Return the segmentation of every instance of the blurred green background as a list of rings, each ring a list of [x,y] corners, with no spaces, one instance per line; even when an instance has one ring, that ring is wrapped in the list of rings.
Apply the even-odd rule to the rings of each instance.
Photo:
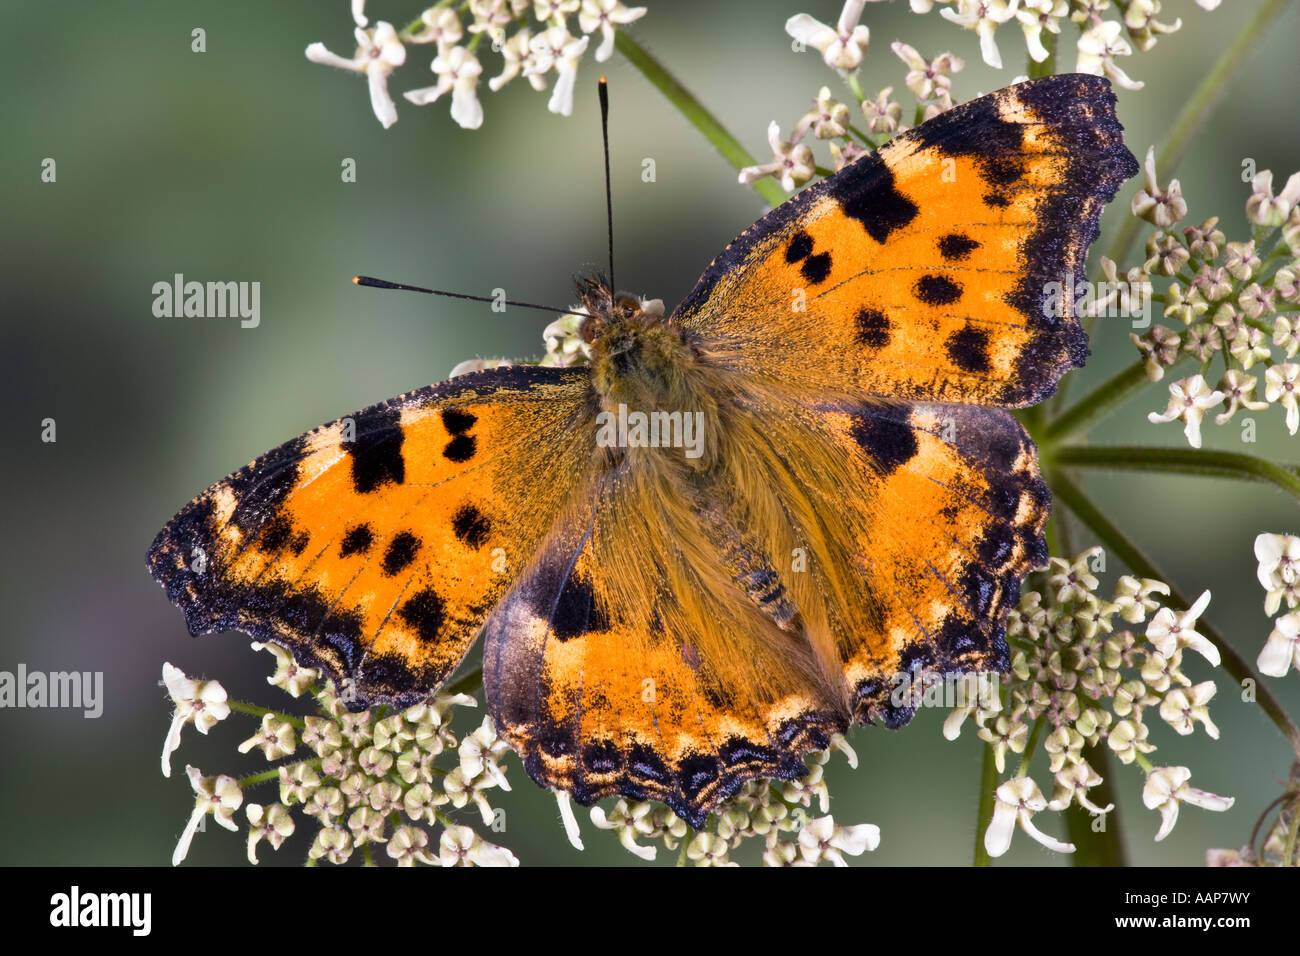
[[[452,124],[446,102],[419,108],[399,99],[400,122],[385,132],[372,116],[363,79],[307,62],[302,50],[315,40],[346,56],[354,49],[347,3],[167,2],[4,2],[0,35],[3,346],[0,350],[5,427],[2,669],[104,671],[105,707],[98,721],[67,711],[0,710],[0,864],[166,864],[193,802],[182,766],[243,773],[259,764],[233,752],[255,723],[238,715],[203,739],[189,729],[168,781],[157,764],[171,709],[158,681],[163,660],[224,682],[234,696],[275,705],[284,699],[263,683],[271,657],[252,654],[239,634],[195,640],[143,567],[151,537],[190,496],[261,452],[323,421],[441,378],[457,361],[477,355],[535,356],[549,315],[354,288],[353,273],[548,303],[568,303],[572,273],[606,258],[596,75],[611,77],[613,182],[619,285],[676,303],[722,246],[763,211],[758,198],[621,55],[602,65],[583,60],[573,117],[555,117],[522,79],[483,97],[486,124],[472,133]],[[832,23],[841,6],[832,0],[649,2],[650,14],[630,29],[764,162],[769,119],[788,131],[822,85],[837,82],[816,54],[792,54],[782,23],[801,9]],[[1087,488],[1190,595],[1212,588],[1210,616],[1252,662],[1268,633],[1250,545],[1258,531],[1300,531],[1294,506],[1270,491],[1217,481],[1088,475]],[[941,712],[925,713],[902,732],[857,728],[858,771],[834,757],[828,774],[838,820],[879,824],[884,840],[865,863],[961,864],[970,861],[981,749],[969,727],[956,744],[940,737]],[[1238,847],[1288,771],[1289,748],[1222,672],[1213,709],[1223,739],[1181,738],[1157,721],[1158,764],[1189,764],[1195,786],[1238,798],[1226,814],[1186,808],[1172,837],[1155,845],[1157,815],[1141,807],[1138,769],[1119,768],[1122,827],[1134,863],[1200,865],[1206,846]],[[1293,97],[1300,84],[1295,3],[1241,71],[1178,172],[1195,221],[1221,214],[1230,239],[1245,236],[1243,158],[1284,178],[1300,165]],[[1185,29],[1122,65],[1147,88],[1120,92],[1119,112],[1135,155],[1161,140],[1186,97],[1257,2],[1237,0],[1214,13],[1171,0],[1164,19],[1182,15]],[[1000,30],[1005,71],[981,64],[975,35],[897,2],[866,7],[873,45],[861,74],[865,91],[901,85],[904,70],[887,43],[903,38],[929,56],[948,48],[968,59],[955,89],[960,100],[1003,86],[1025,69],[1019,29]],[[637,863],[608,835],[588,826],[585,855],[565,842],[553,800],[536,789],[512,756],[505,842],[525,863]],[[235,319],[154,318],[151,286],[180,272],[193,279],[261,281],[261,327],[245,331]],[[1180,429],[1145,422],[1166,400],[1157,385],[1094,432],[1094,440],[1182,444]],[[1103,322],[1075,393],[1133,360],[1126,322]],[[244,839],[209,826],[189,855],[193,863],[239,863]],[[1279,414],[1261,414],[1257,452],[1278,461],[1297,460]],[[432,83],[425,46],[392,79],[394,92]],[[1064,862],[1019,834],[1006,863]],[[405,24],[420,5],[372,1],[370,17]],[[1292,713],[1300,716],[1300,676],[1268,681]],[[1208,429],[1206,446],[1241,449],[1236,428]],[[302,860],[310,827],[301,834],[269,863]],[[1136,178],[1108,211],[1110,229],[1126,211]],[[58,443],[40,442],[40,421],[56,418]],[[640,181],[642,158],[656,159],[657,183]],[[207,53],[191,53],[192,28],[206,30]],[[357,182],[339,181],[343,158],[356,159]],[[57,160],[57,183],[40,182],[44,158]],[[1107,593],[1121,570],[1113,560],[1102,582]]]

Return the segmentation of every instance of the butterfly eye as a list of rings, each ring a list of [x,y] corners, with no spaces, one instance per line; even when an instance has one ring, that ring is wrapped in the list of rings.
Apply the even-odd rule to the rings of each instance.
[[[600,335],[604,326],[604,321],[600,316],[592,315],[586,318],[582,323],[579,329],[579,334],[583,342],[589,345],[593,343]]]

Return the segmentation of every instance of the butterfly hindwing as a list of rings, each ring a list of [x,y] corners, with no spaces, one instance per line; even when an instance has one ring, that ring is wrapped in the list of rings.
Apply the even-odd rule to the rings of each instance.
[[[881,149],[800,193],[744,232],[706,271],[674,316],[708,343],[718,361],[749,374],[815,389],[904,399],[1023,406],[1046,398],[1063,372],[1084,362],[1088,349],[1069,290],[1083,291],[1085,257],[1103,206],[1138,167],[1123,142],[1108,81],[1091,75],[1062,75],[1021,83],[951,110],[895,137]]]
[[[588,377],[583,371],[516,367],[475,373],[412,392],[316,429],[259,458],[198,496],[159,533],[147,557],[150,571],[184,612],[192,634],[235,628],[290,648],[304,664],[321,666],[337,682],[351,677],[350,705],[359,708],[370,702],[410,703],[427,695],[451,673],[585,468],[591,442]]]
[[[576,514],[542,549],[536,562],[520,579],[485,626],[484,681],[488,704],[499,731],[520,754],[530,775],[541,785],[566,790],[584,805],[611,794],[662,801],[698,829],[708,812],[754,777],[802,777],[806,751],[827,746],[831,735],[848,727],[840,693],[824,686],[806,645],[783,633],[741,589],[728,584],[720,543],[697,528],[663,551],[653,547],[675,519],[658,506],[644,513],[645,499],[629,487],[639,476],[628,474],[623,481],[612,480],[590,497],[591,510]]]

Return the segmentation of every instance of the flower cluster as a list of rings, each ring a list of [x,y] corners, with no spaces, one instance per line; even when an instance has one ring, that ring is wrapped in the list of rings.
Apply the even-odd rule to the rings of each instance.
[[[166,776],[184,724],[193,723],[204,733],[235,710],[261,716],[259,728],[237,748],[244,754],[258,749],[273,768],[240,780],[227,775],[206,776],[196,767],[185,768],[196,796],[193,812],[173,855],[174,866],[185,858],[192,840],[209,814],[224,828],[237,831],[236,813],[243,805],[248,825],[248,860],[257,864],[256,850],[263,840],[277,850],[307,816],[318,828],[307,859],[343,864],[357,852],[370,864],[379,848],[398,865],[519,865],[511,851],[483,840],[473,828],[452,819],[449,812],[475,805],[484,827],[502,830],[503,814],[490,805],[487,794],[494,788],[510,789],[500,761],[508,749],[487,718],[471,733],[459,739],[451,732],[454,708],[478,705],[473,696],[447,693],[400,712],[387,713],[383,708],[350,713],[333,686],[277,645],[253,644],[276,655],[277,669],[268,681],[296,698],[306,694],[316,702],[315,714],[299,717],[246,704],[230,705],[219,682],[191,680],[169,663],[163,666],[164,681],[177,710],[163,753],[163,771]],[[245,792],[260,784],[278,784],[278,801],[244,804]],[[431,829],[443,827],[437,843],[431,843]]]
[[[761,779],[750,781],[736,796],[712,813],[705,829],[693,833],[684,821],[662,804],[619,798],[608,814],[599,806],[591,810],[591,819],[599,829],[613,830],[626,850],[647,861],[657,858],[657,842],[669,851],[679,850],[679,862],[704,866],[737,865],[729,856],[745,842],[762,838],[762,864],[769,866],[814,866],[822,862],[846,867],[845,855],[856,856],[876,849],[880,839],[879,827],[869,824],[842,826],[829,813],[829,793],[823,778],[823,769],[830,756],[830,750],[808,754],[809,774],[803,779],[789,782]],[[857,766],[856,754],[838,734],[830,747],[844,752],[851,766]],[[814,800],[821,815],[813,817]]]
[[[483,121],[483,110],[477,94],[484,67],[478,55],[485,36],[492,51],[502,57],[502,71],[486,83],[494,93],[518,76],[524,76],[535,91],[551,89],[548,110],[570,116],[578,66],[594,35],[600,40],[594,56],[599,63],[609,59],[614,50],[615,28],[632,22],[645,15],[646,7],[627,8],[620,0],[468,0],[462,3],[440,0],[400,32],[383,20],[371,26],[364,12],[364,0],[351,0],[357,49],[350,58],[333,53],[317,41],[305,49],[310,61],[367,75],[373,112],[386,129],[397,121],[397,110],[387,86],[391,73],[406,62],[409,45],[432,45],[435,51],[430,67],[437,81],[432,85],[404,92],[405,99],[418,105],[430,104],[451,93],[451,116],[462,128],[478,129]],[[574,15],[577,34],[570,32],[570,17]]]
[[[1191,649],[1216,667],[1220,661],[1218,649],[1195,628],[1211,597],[1207,591],[1186,611],[1178,612],[1160,603],[1170,590],[1165,583],[1122,575],[1109,599],[1100,598],[1095,571],[1104,566],[1104,551],[1095,547],[1068,561],[1053,557],[1008,616],[1007,635],[1012,654],[1011,671],[1002,677],[1001,701],[981,701],[954,711],[945,725],[945,735],[954,740],[967,716],[974,717],[979,737],[990,746],[998,772],[1005,774],[1008,754],[1020,755],[1018,769],[996,789],[994,817],[983,839],[991,857],[1006,853],[1016,826],[1043,845],[1062,853],[1075,849],[1036,829],[1031,818],[1042,810],[1063,811],[1074,802],[1094,816],[1108,813],[1112,806],[1099,806],[1088,793],[1104,779],[1088,759],[1088,748],[1105,746],[1122,764],[1136,763],[1146,774],[1143,802],[1162,815],[1157,841],[1171,832],[1181,803],[1217,810],[1227,809],[1234,801],[1188,787],[1190,772],[1184,767],[1155,767],[1148,757],[1156,748],[1149,738],[1152,711],[1180,735],[1192,734],[1198,722],[1212,739],[1219,735],[1207,708],[1217,689],[1212,680],[1196,683],[1184,673],[1183,651]],[[1026,771],[1040,740],[1053,776],[1050,801]]]
[[[1133,198],[1132,213],[1157,228],[1146,240],[1146,261],[1119,277],[1115,263],[1103,257],[1101,266],[1114,289],[1152,288],[1156,280],[1167,281],[1167,288],[1151,298],[1164,305],[1163,318],[1175,321],[1172,328],[1159,323],[1143,334],[1129,336],[1145,358],[1149,379],[1161,381],[1167,368],[1190,357],[1201,365],[1197,373],[1170,383],[1167,411],[1148,416],[1153,423],[1181,420],[1190,446],[1201,447],[1201,426],[1207,411],[1223,405],[1213,422],[1224,426],[1241,408],[1256,412],[1277,404],[1284,410],[1287,430],[1294,435],[1300,427],[1300,362],[1292,361],[1300,350],[1300,173],[1293,174],[1282,189],[1275,194],[1270,170],[1254,174],[1245,212],[1253,230],[1249,240],[1227,241],[1216,216],[1179,233],[1173,228],[1188,212],[1177,179],[1162,187],[1157,182],[1153,150],[1147,154],[1145,187]],[[1093,312],[1110,304],[1104,296],[1092,303]],[[1207,378],[1217,361],[1223,368],[1216,378]]]
[[[1176,32],[1182,25],[1181,18],[1163,23],[1161,0],[1077,0],[910,0],[912,12],[923,14],[938,6],[942,17],[977,34],[984,63],[999,70],[1003,64],[995,33],[1002,25],[1018,26],[1023,34],[1028,58],[1037,64],[1048,60],[1055,49],[1064,23],[1071,22],[1078,28],[1075,71],[1103,75],[1127,89],[1140,89],[1144,83],[1131,79],[1115,60],[1155,47],[1158,36]],[[1221,0],[1197,0],[1198,5],[1207,10],[1216,8]]]
[[[835,25],[827,24],[803,12],[790,18],[785,27],[797,50],[813,49],[844,79],[855,102],[852,106],[838,100],[827,86],[820,90],[812,109],[796,123],[789,138],[782,138],[779,124],[773,120],[767,132],[773,160],[742,169],[738,180],[745,186],[765,176],[775,176],[788,192],[829,171],[818,167],[805,137],[811,131],[815,139],[828,140],[835,172],[907,128],[892,85],[872,97],[863,93],[856,74],[869,49],[870,29],[860,22],[867,0],[847,0]],[[941,17],[978,34],[983,62],[998,70],[1004,65],[995,37],[998,26],[1012,22],[1022,29],[1029,59],[1037,65],[1052,60],[1063,22],[1073,21],[1079,31],[1075,71],[1104,75],[1125,88],[1140,89],[1143,84],[1128,77],[1115,58],[1153,48],[1159,35],[1177,31],[1182,21],[1160,22],[1161,0],[1128,0],[1115,6],[1104,0],[911,0],[912,11],[923,15],[938,7]],[[951,77],[965,66],[962,58],[948,51],[928,60],[907,43],[893,42],[890,47],[908,68],[905,85],[915,98],[912,126],[952,108]],[[1219,0],[1197,0],[1207,10],[1215,8]],[[1113,11],[1119,19],[1106,19]]]

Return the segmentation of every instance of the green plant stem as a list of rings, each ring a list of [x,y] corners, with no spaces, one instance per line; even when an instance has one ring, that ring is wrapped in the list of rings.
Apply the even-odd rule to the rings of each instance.
[[[482,666],[474,668],[451,685],[442,688],[441,693],[446,695],[463,694],[474,695],[482,686]]]
[[[686,88],[681,85],[662,65],[624,30],[618,30],[615,39],[616,47],[705,137],[737,171],[758,164],[755,159]],[[774,207],[784,202],[788,197],[778,184],[767,177],[754,182],[752,186],[765,201]]]
[[[299,731],[305,730],[305,724],[302,718],[280,712],[254,704],[236,700],[228,700],[227,703],[231,711],[242,713],[261,718],[269,713],[285,721]]]
[[[1054,450],[1052,457],[1053,465],[1210,476],[1269,482],[1300,502],[1300,477],[1294,469],[1278,465],[1250,455],[1209,450],[1136,446],[1071,446]]]
[[[1293,801],[1290,807],[1291,817],[1289,823],[1286,840],[1281,857],[1284,865],[1292,866],[1296,865],[1296,854],[1298,837],[1300,837],[1300,801]]]
[[[980,789],[975,832],[974,865],[978,867],[991,867],[991,859],[984,843],[984,836],[991,822],[995,806],[995,792],[998,785],[998,774],[992,749],[988,746],[982,746],[982,767],[980,781]]]
[[[1160,571],[1141,550],[1124,535],[1096,506],[1068,476],[1055,470],[1049,477],[1049,484],[1055,496],[1095,533],[1100,541],[1109,548],[1138,576],[1169,582],[1169,578]],[[1296,755],[1300,758],[1300,730],[1253,669],[1209,622],[1203,619],[1198,622],[1198,629],[1220,652],[1223,669],[1239,683],[1250,680],[1254,688],[1256,702],[1284,736]],[[1171,585],[1170,599],[1188,608],[1191,602]]]
[[[1048,445],[1056,443],[1086,428],[1112,411],[1149,382],[1146,372],[1145,360],[1140,360],[1123,370],[1071,406],[1065,413],[1052,420],[1041,433],[1041,442]]]
[[[1112,805],[1113,809],[1107,814],[1105,830],[1099,832],[1092,830],[1093,816],[1089,810],[1074,802],[1065,813],[1068,839],[1077,849],[1070,859],[1073,866],[1128,866],[1128,860],[1122,837],[1122,829],[1113,780],[1110,755],[1104,746],[1096,745],[1085,749],[1084,757],[1103,780],[1089,791],[1088,798],[1100,806]]]

